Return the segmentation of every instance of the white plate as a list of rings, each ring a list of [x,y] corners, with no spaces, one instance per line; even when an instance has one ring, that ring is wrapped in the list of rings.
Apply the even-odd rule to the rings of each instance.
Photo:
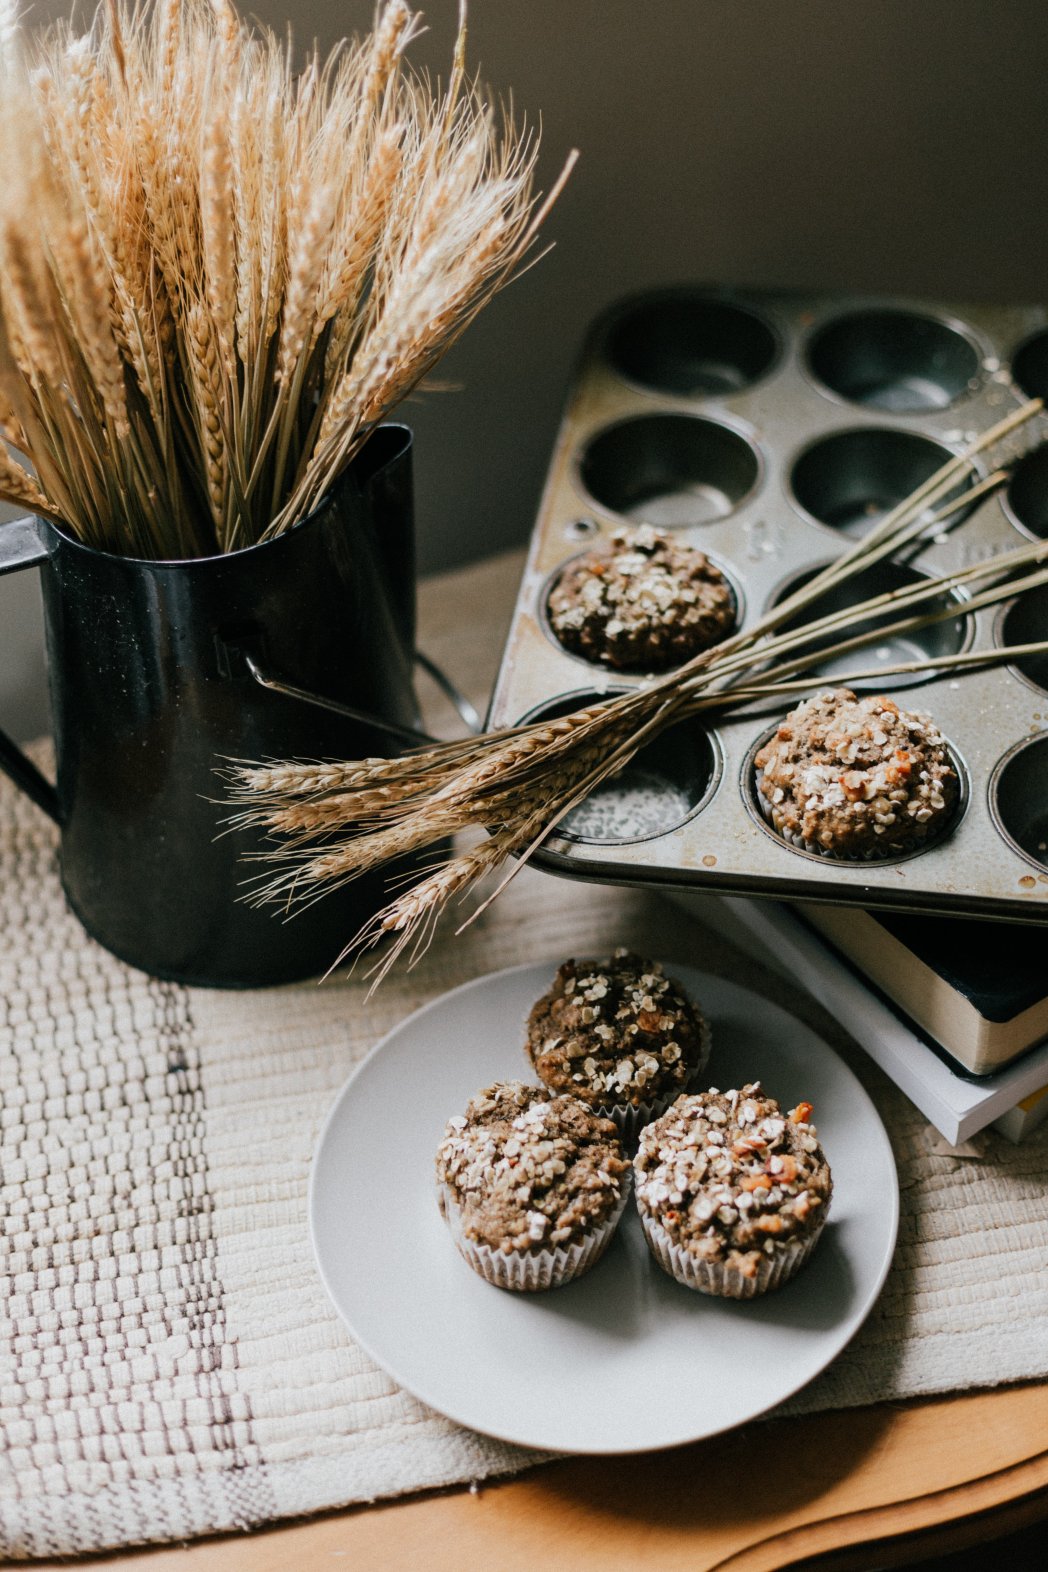
[[[898,1221],[898,1187],[891,1149],[875,1108],[851,1071],[810,1029],[774,1005],[725,981],[674,963],[666,966],[712,1019],[714,1049],[707,1082],[723,1089],[756,1079],[786,1108],[808,1099],[834,1176],[830,1221],[810,1261],[786,1288],[752,1302],[715,1300],[677,1285],[649,1257],[632,1199],[606,1257],[582,1280],[540,1295],[511,1294],[488,1285],[460,1258],[436,1207],[433,1158],[446,1124],[480,1088],[498,1079],[533,1080],[522,1048],[526,1013],[552,980],[553,962],[494,973],[444,995],[405,1021],[381,1041],[339,1094],[321,1136],[312,1171],[309,1221],[324,1286],[354,1337],[398,1382],[429,1405],[465,1426],[512,1442],[557,1451],[620,1453],[677,1445],[721,1432],[784,1400],[819,1373],[853,1337],[876,1299],[890,1265]]]

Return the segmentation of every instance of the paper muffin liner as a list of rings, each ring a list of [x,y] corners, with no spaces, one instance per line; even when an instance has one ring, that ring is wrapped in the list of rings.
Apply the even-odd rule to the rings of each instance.
[[[781,1287],[798,1272],[814,1248],[825,1226],[826,1212],[812,1232],[801,1238],[776,1244],[775,1254],[762,1256],[761,1263],[754,1277],[748,1277],[738,1268],[723,1263],[700,1260],[674,1242],[657,1220],[640,1211],[641,1220],[649,1250],[662,1269],[684,1286],[709,1295],[739,1300],[757,1297]]]
[[[595,1113],[614,1122],[618,1130],[625,1149],[631,1154],[636,1148],[642,1129],[668,1109],[678,1096],[685,1092],[688,1084],[658,1100],[637,1104],[592,1105]]]
[[[579,1098],[598,1115],[613,1121],[619,1131],[624,1146],[632,1153],[635,1149],[642,1129],[669,1109],[679,1096],[684,1095],[693,1088],[709,1061],[712,1043],[710,1023],[702,1017],[700,1033],[699,1057],[684,1082],[659,1098],[637,1104],[627,1103],[590,1103],[587,1098]],[[578,1092],[568,1091],[567,1095],[579,1096]],[[552,1093],[554,1088],[546,1087]]]
[[[585,1274],[599,1261],[614,1235],[630,1193],[631,1176],[627,1171],[623,1176],[622,1194],[613,1211],[603,1224],[595,1225],[578,1242],[549,1249],[505,1252],[467,1238],[464,1230],[462,1209],[447,1186],[438,1189],[438,1203],[459,1253],[477,1273],[493,1286],[513,1291],[536,1292],[560,1287]]]
[[[634,1151],[642,1129],[669,1109],[678,1097],[689,1093],[701,1076],[709,1060],[711,1051],[711,1029],[708,1021],[703,1018],[701,1025],[699,1057],[684,1082],[659,1098],[637,1104],[621,1103],[594,1105],[594,1111],[603,1117],[613,1120],[620,1132],[625,1147]]]
[[[763,770],[755,772],[755,795],[759,811],[780,838],[795,848],[837,861],[855,863],[885,861],[897,857],[909,855],[932,845],[947,828],[953,817],[954,808],[945,812],[941,823],[933,834],[922,838],[913,838],[902,844],[897,840],[881,849],[874,845],[863,851],[850,854],[826,847],[817,841],[805,837],[798,831],[788,829],[785,817],[778,808],[766,798],[761,790]]]

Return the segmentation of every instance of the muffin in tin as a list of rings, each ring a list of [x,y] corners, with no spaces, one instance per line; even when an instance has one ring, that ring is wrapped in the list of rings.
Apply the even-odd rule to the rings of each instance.
[[[755,758],[757,800],[766,818],[784,839],[802,849],[841,859],[879,859],[910,853],[940,835],[954,814],[959,798],[959,782],[945,739],[929,716],[900,709],[892,699],[881,695],[858,698],[850,689],[821,692],[793,708]]]
[[[684,1286],[712,1295],[736,1299],[756,1297],[787,1282],[807,1260],[825,1225],[832,1193],[831,1173],[811,1123],[811,1105],[803,1102],[785,1114],[756,1082],[723,1093],[714,1088],[701,1094],[681,1096],[665,1114],[642,1130],[634,1167],[636,1201],[649,1248],[659,1265]]]
[[[551,630],[567,651],[620,670],[655,671],[678,665],[722,640],[732,631],[736,618],[735,601],[727,580],[702,551],[676,541],[647,525],[634,529],[620,528],[612,535],[610,549],[593,549],[565,567],[549,595],[547,609]]]
[[[515,1082],[497,1082],[474,1095],[463,1114],[450,1119],[436,1156],[438,1202],[461,1256],[490,1284],[512,1290],[532,1291],[557,1287],[583,1274],[595,1265],[611,1240],[629,1193],[630,1168],[615,1125],[570,1096],[552,1096],[545,1088]]]
[[[607,959],[569,959],[559,967],[549,990],[535,1003],[528,1017],[526,1047],[531,1062],[542,1083],[555,1093],[569,1093],[615,1121],[627,1140],[685,1089],[704,1066],[710,1053],[710,1029],[699,1007],[657,962],[620,948]]]

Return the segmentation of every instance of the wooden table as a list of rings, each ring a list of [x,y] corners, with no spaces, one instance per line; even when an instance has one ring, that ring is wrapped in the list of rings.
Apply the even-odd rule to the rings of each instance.
[[[747,1425],[731,1434],[672,1451],[613,1459],[575,1458],[539,1467],[508,1482],[349,1510],[248,1535],[86,1559],[85,1565],[120,1572],[304,1572],[341,1565],[378,1572],[410,1567],[430,1572],[536,1572],[633,1572],[771,1571],[816,1562],[821,1569],[893,1567],[990,1540],[1026,1524],[1048,1520],[1048,1383],[1021,1387]],[[506,621],[522,562],[513,554],[425,585],[422,601],[422,644],[456,675],[471,674],[471,687],[484,685],[480,651],[490,647],[490,635],[463,619],[462,608]],[[70,1562],[33,1563],[41,1572]]]
[[[93,1572],[307,1572],[344,1565],[367,1572],[395,1572],[409,1567],[431,1572],[599,1572],[724,1572],[774,1572],[818,1560],[820,1570],[902,1566],[930,1555],[985,1542],[1019,1526],[1048,1518],[1048,1384],[749,1425],[726,1436],[669,1452],[616,1459],[576,1458],[538,1468],[508,1482],[342,1512],[253,1534],[88,1560]],[[33,1563],[56,1572],[67,1562]]]

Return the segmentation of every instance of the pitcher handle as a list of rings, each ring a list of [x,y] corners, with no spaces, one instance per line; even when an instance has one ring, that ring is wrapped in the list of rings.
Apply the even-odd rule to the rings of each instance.
[[[62,818],[57,790],[5,732],[0,731],[0,767],[22,791],[56,823],[61,824]],[[39,534],[36,520],[29,516],[0,526],[0,575],[39,565],[47,560],[48,552]]]
[[[249,674],[260,686],[306,703],[334,712],[361,724],[383,731],[410,747],[436,743],[438,739],[427,733],[406,727],[289,683],[262,668],[254,656],[242,648],[239,653]],[[482,728],[482,722],[474,706],[435,662],[416,649],[414,653],[414,661],[425,670],[454,706],[470,732],[477,734]]]
[[[248,672],[255,682],[269,690],[342,716],[358,723],[383,732],[411,748],[431,744],[437,740],[427,733],[406,727],[290,683],[263,669],[252,654],[243,651],[243,658]]]

